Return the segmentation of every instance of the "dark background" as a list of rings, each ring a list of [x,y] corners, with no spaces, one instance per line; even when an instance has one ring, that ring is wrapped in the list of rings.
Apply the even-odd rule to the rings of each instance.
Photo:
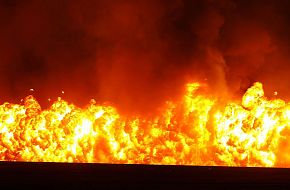
[[[35,189],[123,189],[147,189],[164,189],[168,190],[175,189],[177,190],[182,189],[224,189],[228,190],[237,189],[251,189],[255,190],[260,189],[289,189],[290,185],[290,180],[289,169],[284,168],[259,168],[219,167],[185,166],[153,165],[126,165],[122,164],[116,165],[112,164],[64,163],[36,163],[14,162],[0,162],[0,177],[1,187],[5,189],[9,188],[26,189],[24,188]]]
[[[91,98],[95,98],[98,102],[111,101],[123,112],[151,112],[166,100],[175,98],[179,96],[186,82],[194,80],[208,83],[210,92],[216,96],[229,97],[240,97],[253,82],[260,81],[264,83],[267,95],[271,97],[274,91],[278,91],[279,97],[288,99],[290,93],[289,89],[290,77],[289,73],[290,39],[290,1],[286,0],[223,0],[217,1],[209,0],[87,0],[0,0],[0,103],[7,101],[17,103],[28,94],[33,93],[44,108],[49,105],[48,98],[55,100],[57,96],[62,96],[67,100],[79,106],[83,106],[88,103]],[[29,92],[32,87],[36,92]],[[62,89],[66,94],[61,94]]]

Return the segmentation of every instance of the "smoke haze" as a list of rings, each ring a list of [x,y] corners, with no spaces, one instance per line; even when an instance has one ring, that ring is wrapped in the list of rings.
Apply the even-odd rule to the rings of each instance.
[[[290,2],[286,0],[255,0],[251,1],[235,0],[130,0],[89,0],[85,1],[71,0],[0,0],[0,100],[18,103],[20,99],[31,93],[29,89],[33,88],[35,95],[43,106],[48,105],[48,97],[53,99],[62,95],[65,99],[78,105],[85,105],[92,97],[100,102],[108,101],[116,104],[119,109],[124,111],[145,112],[152,111],[166,100],[178,97],[185,83],[190,80],[195,80],[207,83],[212,93],[222,96],[241,96],[248,87],[255,81],[263,81],[267,94],[277,90],[282,98],[289,97],[290,93],[288,89],[290,79],[289,70],[290,41],[289,37],[290,29]],[[60,91],[66,92],[63,96]]]

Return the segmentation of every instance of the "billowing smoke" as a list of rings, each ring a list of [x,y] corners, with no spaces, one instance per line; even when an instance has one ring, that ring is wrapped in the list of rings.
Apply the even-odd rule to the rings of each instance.
[[[290,42],[289,36],[290,4],[287,0],[274,1],[260,0],[246,1],[222,0],[218,1],[210,0],[99,0],[92,1],[63,0],[0,0],[0,91],[1,101],[19,102],[20,99],[31,93],[31,87],[35,90],[34,94],[43,106],[48,105],[48,98],[54,99],[58,96],[63,96],[67,100],[78,105],[85,105],[92,97],[101,102],[107,101],[115,103],[120,110],[143,112],[154,111],[164,100],[173,99],[179,95],[185,83],[191,79],[208,83],[212,93],[223,96],[240,96],[254,81],[260,81],[264,83],[267,92],[278,91],[281,96],[286,96],[290,94],[288,88],[290,76],[288,73]],[[64,96],[61,91],[65,92]]]

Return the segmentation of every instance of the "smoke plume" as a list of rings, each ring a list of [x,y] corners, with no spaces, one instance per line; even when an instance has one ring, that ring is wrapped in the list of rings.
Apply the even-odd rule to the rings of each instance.
[[[108,101],[114,103],[121,111],[146,112],[152,112],[166,100],[178,97],[183,89],[184,84],[191,80],[208,83],[210,91],[218,96],[241,96],[248,87],[255,81],[263,81],[267,94],[277,90],[282,98],[290,95],[288,88],[290,76],[288,73],[290,42],[289,36],[290,4],[287,0],[274,1],[266,0],[245,1],[241,0],[119,0],[90,0],[86,1],[68,0],[24,0],[0,0],[0,91],[1,101],[19,102],[20,99],[31,93],[30,89],[34,89],[34,94],[43,106],[49,105],[48,98],[54,99],[58,96],[62,96],[67,100],[78,105],[85,105],[92,97],[100,102]]]

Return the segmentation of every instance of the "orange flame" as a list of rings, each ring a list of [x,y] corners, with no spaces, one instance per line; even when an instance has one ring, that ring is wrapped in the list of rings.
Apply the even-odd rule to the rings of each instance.
[[[224,108],[219,108],[217,99],[203,95],[199,91],[201,84],[197,83],[188,83],[182,100],[172,102],[166,102],[160,113],[153,117],[129,116],[121,116],[113,106],[99,105],[93,100],[83,109],[68,103],[60,98],[52,104],[49,109],[43,111],[33,96],[26,97],[23,105],[5,103],[0,106],[0,160],[17,161],[56,162],[86,162],[109,163],[122,163],[202,165],[249,166],[284,167],[290,166],[290,154],[288,154],[290,117],[290,104],[280,99],[268,100],[264,95],[262,84],[257,82],[244,94],[241,104],[232,102],[227,104]]]

